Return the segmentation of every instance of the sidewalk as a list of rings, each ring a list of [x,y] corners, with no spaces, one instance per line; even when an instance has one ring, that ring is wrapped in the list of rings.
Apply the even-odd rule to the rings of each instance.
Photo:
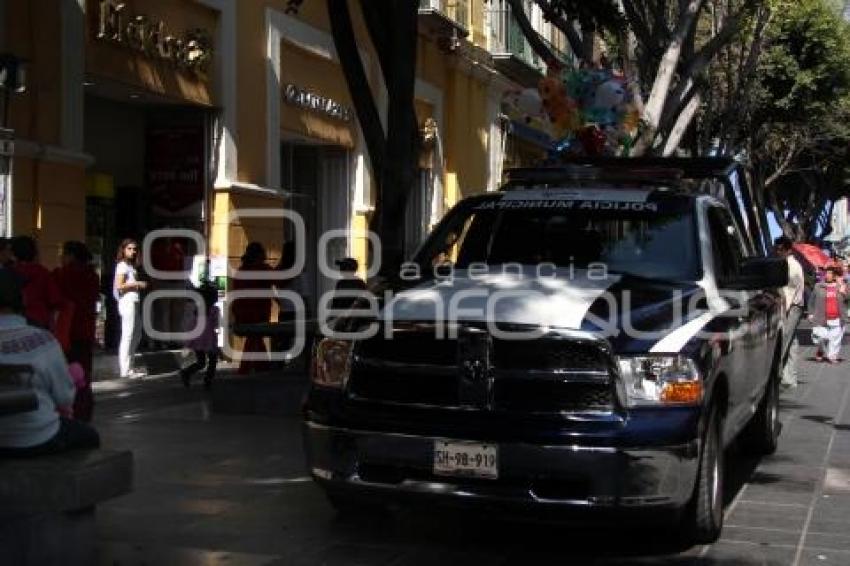
[[[682,550],[671,546],[667,532],[589,531],[580,528],[499,522],[468,514],[400,511],[386,521],[339,518],[305,473],[297,412],[279,418],[221,414],[211,410],[208,395],[197,385],[186,391],[176,379],[163,378],[116,384],[123,389],[99,393],[95,421],[107,446],[132,448],[135,453],[137,469],[135,492],[98,508],[99,563],[117,566],[141,564],[322,565],[409,566],[431,564],[551,565],[556,564],[750,566],[848,565],[850,556],[850,362],[833,366],[808,362],[812,347],[801,347],[800,388],[783,394],[783,430],[777,454],[759,461],[739,454],[729,459],[727,521],[722,540],[715,545]]]
[[[143,369],[152,377],[156,377],[175,373],[182,367],[192,362],[194,356],[190,352],[179,349],[138,352],[135,359],[136,367]],[[118,359],[117,354],[103,351],[96,351],[93,360],[93,382],[101,382],[119,379]],[[221,371],[227,371],[232,369],[237,365],[220,359],[218,367]]]
[[[782,398],[783,426],[778,453],[758,463],[727,508],[727,523],[721,543],[702,550],[703,556],[713,557],[750,556],[750,563],[761,563],[752,559],[760,556],[770,564],[850,564],[850,434],[850,362],[834,365],[816,363],[811,360],[813,347],[801,347],[800,386],[795,390],[785,393]],[[842,354],[846,357],[849,351],[845,345]]]

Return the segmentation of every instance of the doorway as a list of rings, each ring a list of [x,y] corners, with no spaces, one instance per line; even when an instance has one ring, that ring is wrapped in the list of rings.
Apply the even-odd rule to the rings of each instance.
[[[281,145],[281,176],[283,187],[291,194],[289,207],[301,216],[304,222],[306,259],[304,270],[301,275],[300,290],[303,294],[309,317],[317,313],[319,297],[334,289],[336,281],[322,274],[319,268],[319,245],[322,235],[331,230],[345,230],[345,237],[331,239],[326,246],[328,264],[335,269],[335,261],[349,255],[351,240],[349,232],[350,225],[351,181],[351,154],[347,148],[336,146],[285,141]],[[283,231],[287,240],[294,238],[294,227],[287,221]]]

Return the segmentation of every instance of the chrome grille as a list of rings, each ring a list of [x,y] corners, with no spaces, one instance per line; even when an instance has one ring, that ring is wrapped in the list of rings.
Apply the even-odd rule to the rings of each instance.
[[[615,398],[611,367],[607,354],[594,342],[560,338],[544,338],[522,341],[492,340],[492,354],[484,356],[487,370],[470,375],[469,368],[481,364],[470,364],[466,357],[482,348],[470,349],[462,331],[459,339],[438,339],[433,329],[420,325],[415,328],[408,327],[393,333],[391,339],[379,335],[356,345],[348,393],[355,399],[387,403],[515,412],[546,413],[613,410]],[[475,328],[473,333],[480,337],[483,330]],[[478,387],[469,380],[478,381]]]

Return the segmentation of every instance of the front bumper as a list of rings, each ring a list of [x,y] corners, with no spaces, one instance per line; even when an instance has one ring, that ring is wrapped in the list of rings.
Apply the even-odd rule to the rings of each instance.
[[[429,500],[440,503],[510,507],[562,514],[612,511],[624,514],[634,511],[679,510],[689,501],[695,485],[699,446],[696,440],[677,446],[642,448],[620,448],[564,445],[548,446],[523,443],[499,443],[499,480],[436,477],[432,472],[435,441],[452,439],[347,429],[323,425],[307,420],[304,425],[305,446],[311,475],[327,490],[363,496],[372,494],[402,502]]]

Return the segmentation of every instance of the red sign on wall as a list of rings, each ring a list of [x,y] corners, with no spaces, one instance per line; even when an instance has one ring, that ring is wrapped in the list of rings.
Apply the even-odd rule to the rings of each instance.
[[[176,128],[158,128],[149,130],[147,134],[147,180],[154,207],[168,213],[177,213],[202,201],[204,197],[204,131],[202,127],[180,127]]]

